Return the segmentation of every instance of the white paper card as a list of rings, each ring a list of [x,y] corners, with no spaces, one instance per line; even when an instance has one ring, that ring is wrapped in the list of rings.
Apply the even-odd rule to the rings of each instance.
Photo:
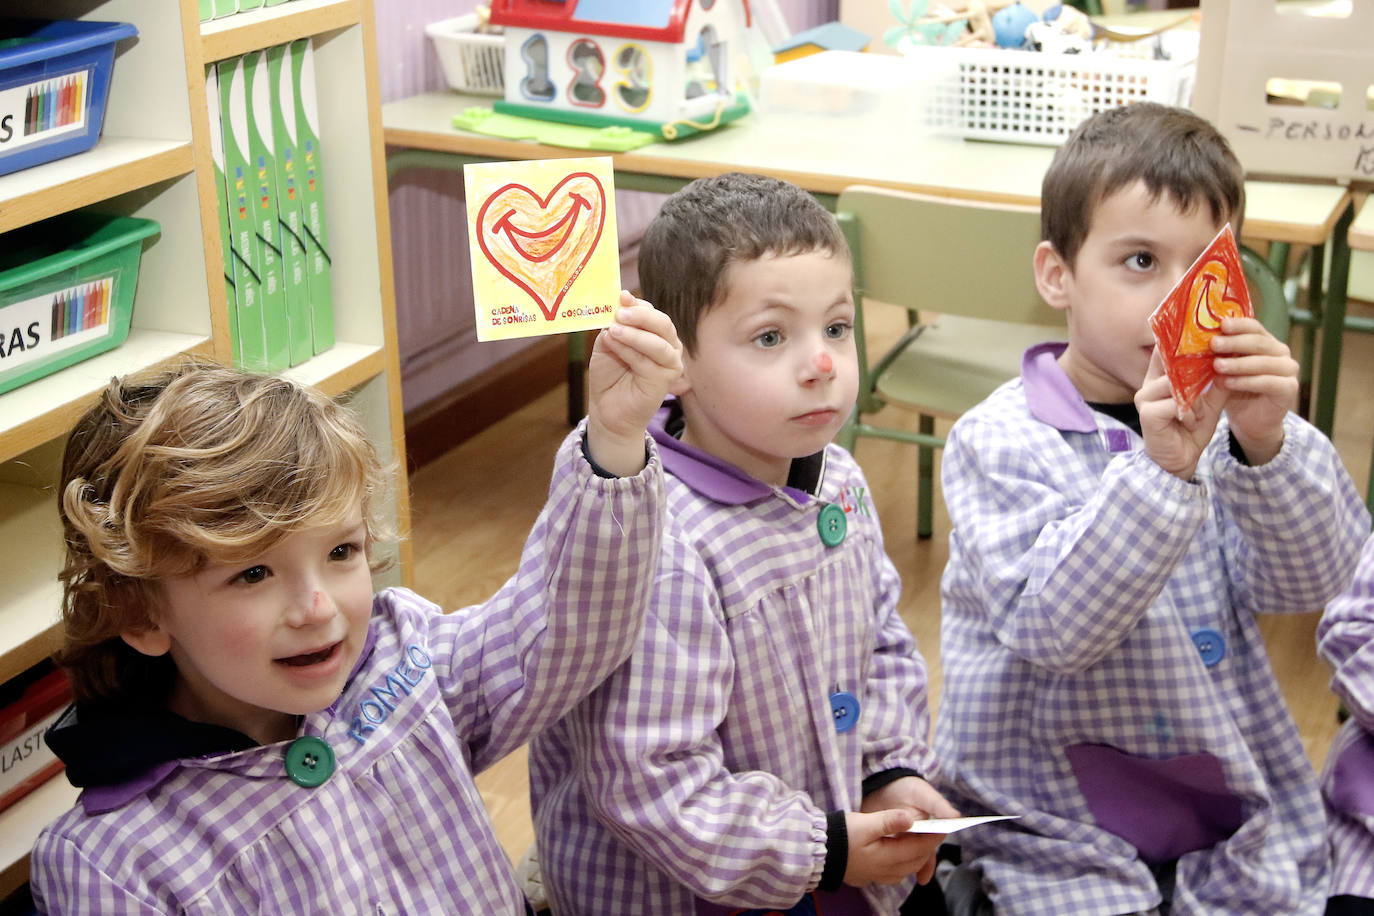
[[[1020,815],[989,815],[952,818],[934,818],[918,820],[907,832],[922,834],[952,834],[974,826],[997,821],[1020,818]]]

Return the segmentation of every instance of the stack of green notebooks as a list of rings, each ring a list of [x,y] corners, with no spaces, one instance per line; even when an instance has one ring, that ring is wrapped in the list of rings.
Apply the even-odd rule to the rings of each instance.
[[[270,7],[289,1],[287,0],[198,0],[199,12],[199,20],[204,21],[225,17],[237,13],[257,9],[265,6]]]
[[[220,135],[212,139],[221,214],[225,276],[235,363],[246,370],[275,372],[301,363],[334,345],[332,302],[311,39],[299,40],[217,63],[207,71],[207,97],[212,125],[220,125]]]

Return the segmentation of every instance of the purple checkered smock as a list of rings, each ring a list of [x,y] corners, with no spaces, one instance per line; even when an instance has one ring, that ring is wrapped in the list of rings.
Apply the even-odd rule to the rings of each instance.
[[[1283,450],[1264,467],[1246,468],[1231,455],[1225,419],[1198,464],[1194,482],[1179,481],[1149,460],[1137,433],[1088,407],[1055,361],[1062,343],[1029,349],[1020,378],[1007,383],[953,426],[943,458],[944,491],[954,529],[942,589],[943,688],[934,742],[946,795],[964,810],[1023,815],[1021,820],[984,826],[959,835],[966,854],[976,858],[1000,916],[1131,913],[1152,908],[1161,900],[1148,863],[1178,862],[1173,916],[1322,914],[1329,881],[1318,784],[1269,663],[1255,614],[1317,610],[1348,582],[1370,519],[1329,441],[1296,416],[1285,418]]]
[[[522,914],[527,907],[472,777],[542,730],[627,657],[637,639],[661,543],[663,497],[661,464],[652,449],[648,469],[633,478],[601,479],[581,456],[579,429],[563,443],[556,462],[548,502],[529,536],[518,572],[488,602],[449,614],[403,588],[378,593],[366,648],[338,702],[304,718],[299,734],[327,740],[336,758],[331,778],[311,789],[287,778],[288,742],[206,757],[172,761],[130,784],[86,789],[78,805],[42,833],[32,855],[32,882],[41,909],[56,913],[141,914],[171,912],[194,914]]]
[[[865,480],[850,454],[833,444],[809,461],[815,488],[771,487],[663,432],[664,412],[652,427],[667,471],[669,518],[661,567],[641,644],[632,657],[580,706],[531,745],[531,787],[544,885],[558,914],[682,916],[710,910],[697,897],[734,907],[787,908],[818,885],[827,856],[826,813],[859,808],[864,778],[898,768],[930,773],[925,665],[896,609],[900,579],[884,552],[881,530]],[[861,701],[857,726],[837,733],[831,695],[848,691]],[[827,505],[847,522],[843,542],[827,547],[817,525]],[[895,913],[900,891],[876,887],[867,893],[876,913]],[[850,904],[868,909],[857,891]]]
[[[1351,716],[1337,735],[1329,751],[1321,782],[1329,814],[1328,834],[1332,865],[1331,894],[1374,898],[1374,538],[1368,539],[1351,587],[1329,604],[1318,628],[1318,651],[1335,668],[1332,686]]]

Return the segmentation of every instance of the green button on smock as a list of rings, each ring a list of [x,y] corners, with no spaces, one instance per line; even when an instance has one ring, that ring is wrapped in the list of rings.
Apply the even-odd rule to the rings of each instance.
[[[327,781],[333,773],[335,765],[335,756],[329,744],[318,736],[303,736],[293,741],[287,748],[285,756],[285,765],[287,773],[291,780],[302,787],[311,788],[317,787]]]
[[[817,524],[820,538],[825,545],[829,547],[837,546],[845,540],[847,526],[847,522],[844,510],[840,506],[833,504],[827,504],[820,509]]]

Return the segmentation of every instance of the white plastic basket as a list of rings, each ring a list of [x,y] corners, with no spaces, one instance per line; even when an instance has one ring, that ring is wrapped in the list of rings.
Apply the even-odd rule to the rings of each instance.
[[[1169,60],[1147,59],[1139,55],[1154,42],[1123,43],[1117,48],[1070,55],[995,49],[921,47],[907,56],[925,70],[925,123],[933,129],[970,138],[1059,146],[1079,123],[1096,113],[1143,100],[1187,106],[1196,72],[1197,34],[1184,32],[1161,35]]]
[[[446,79],[450,87],[457,91],[478,94],[502,95],[504,91],[503,66],[505,40],[502,34],[476,33],[477,14],[468,14],[428,24],[425,30],[433,43]]]

